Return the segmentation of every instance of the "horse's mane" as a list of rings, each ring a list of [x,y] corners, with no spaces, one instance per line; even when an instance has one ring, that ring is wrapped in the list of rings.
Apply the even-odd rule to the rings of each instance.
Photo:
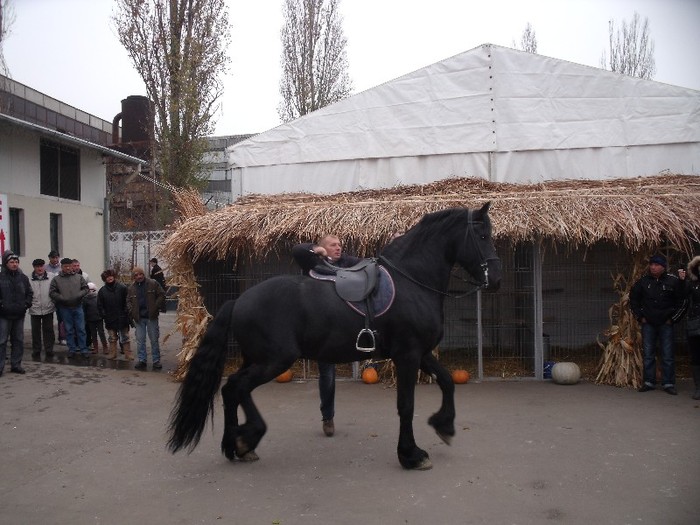
[[[416,244],[423,246],[427,244],[438,235],[444,234],[445,230],[450,230],[466,220],[467,208],[450,208],[430,213],[422,217],[420,221],[401,236],[396,238],[385,247],[382,253],[388,256],[395,254],[401,253]]]

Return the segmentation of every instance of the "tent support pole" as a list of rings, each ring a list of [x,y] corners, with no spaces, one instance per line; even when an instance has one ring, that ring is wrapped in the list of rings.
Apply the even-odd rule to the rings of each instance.
[[[533,299],[534,317],[533,321],[534,329],[534,356],[535,378],[538,380],[543,380],[544,348],[543,343],[543,316],[542,293],[542,255],[541,250],[543,241],[539,239],[533,243]]]

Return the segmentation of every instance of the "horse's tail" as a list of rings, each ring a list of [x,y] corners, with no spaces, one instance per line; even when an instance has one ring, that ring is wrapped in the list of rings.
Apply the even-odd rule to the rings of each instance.
[[[173,454],[186,446],[191,452],[199,442],[208,417],[211,413],[213,419],[213,403],[221,382],[226,359],[229,328],[235,301],[231,300],[223,304],[208,327],[193,358],[190,362],[187,374],[179,389],[174,407],[170,415],[168,448]]]

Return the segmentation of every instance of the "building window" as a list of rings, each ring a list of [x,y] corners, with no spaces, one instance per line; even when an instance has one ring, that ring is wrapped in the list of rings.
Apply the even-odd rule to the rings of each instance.
[[[42,139],[40,155],[40,194],[80,201],[80,153],[78,149],[69,147],[61,144]]]
[[[10,208],[9,220],[10,236],[9,240],[10,242],[10,248],[12,252],[19,256],[23,256],[24,222],[24,210],[16,208]]]
[[[50,213],[50,250],[56,251],[61,254],[61,249],[62,225],[62,215],[60,214]]]

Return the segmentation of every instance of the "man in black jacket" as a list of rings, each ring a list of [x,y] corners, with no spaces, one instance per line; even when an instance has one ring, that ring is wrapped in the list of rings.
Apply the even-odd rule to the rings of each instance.
[[[301,268],[304,274],[308,275],[309,271],[324,261],[339,267],[344,268],[353,266],[361,261],[359,258],[343,253],[340,239],[333,235],[323,235],[317,244],[309,243],[298,244],[292,248],[292,255]],[[322,426],[324,434],[329,437],[334,436],[334,406],[336,370],[334,364],[318,361],[319,377],[319,391],[321,403],[320,409],[322,414]]]
[[[99,291],[97,301],[98,310],[103,318],[108,334],[109,348],[108,359],[114,360],[118,359],[117,343],[120,344],[125,356],[125,360],[133,360],[130,344],[129,332],[130,328],[129,315],[127,309],[127,298],[128,290],[126,285],[118,281],[116,272],[111,269],[107,269],[101,273],[101,278],[105,284]]]
[[[24,348],[24,319],[26,311],[32,304],[33,292],[28,278],[19,268],[19,257],[9,250],[3,254],[2,261],[3,267],[0,273],[0,377],[3,373],[6,357],[6,350],[8,338],[11,342],[11,373],[25,374],[25,370],[21,365]]]
[[[653,255],[649,261],[649,270],[633,286],[630,292],[630,306],[634,316],[641,325],[643,344],[644,361],[643,384],[639,391],[644,392],[655,389],[656,377],[656,341],[660,343],[662,367],[662,386],[665,392],[672,395],[677,395],[675,384],[675,369],[673,339],[673,325],[681,319],[685,311],[684,287],[680,278],[666,272],[667,262],[663,255]]]

